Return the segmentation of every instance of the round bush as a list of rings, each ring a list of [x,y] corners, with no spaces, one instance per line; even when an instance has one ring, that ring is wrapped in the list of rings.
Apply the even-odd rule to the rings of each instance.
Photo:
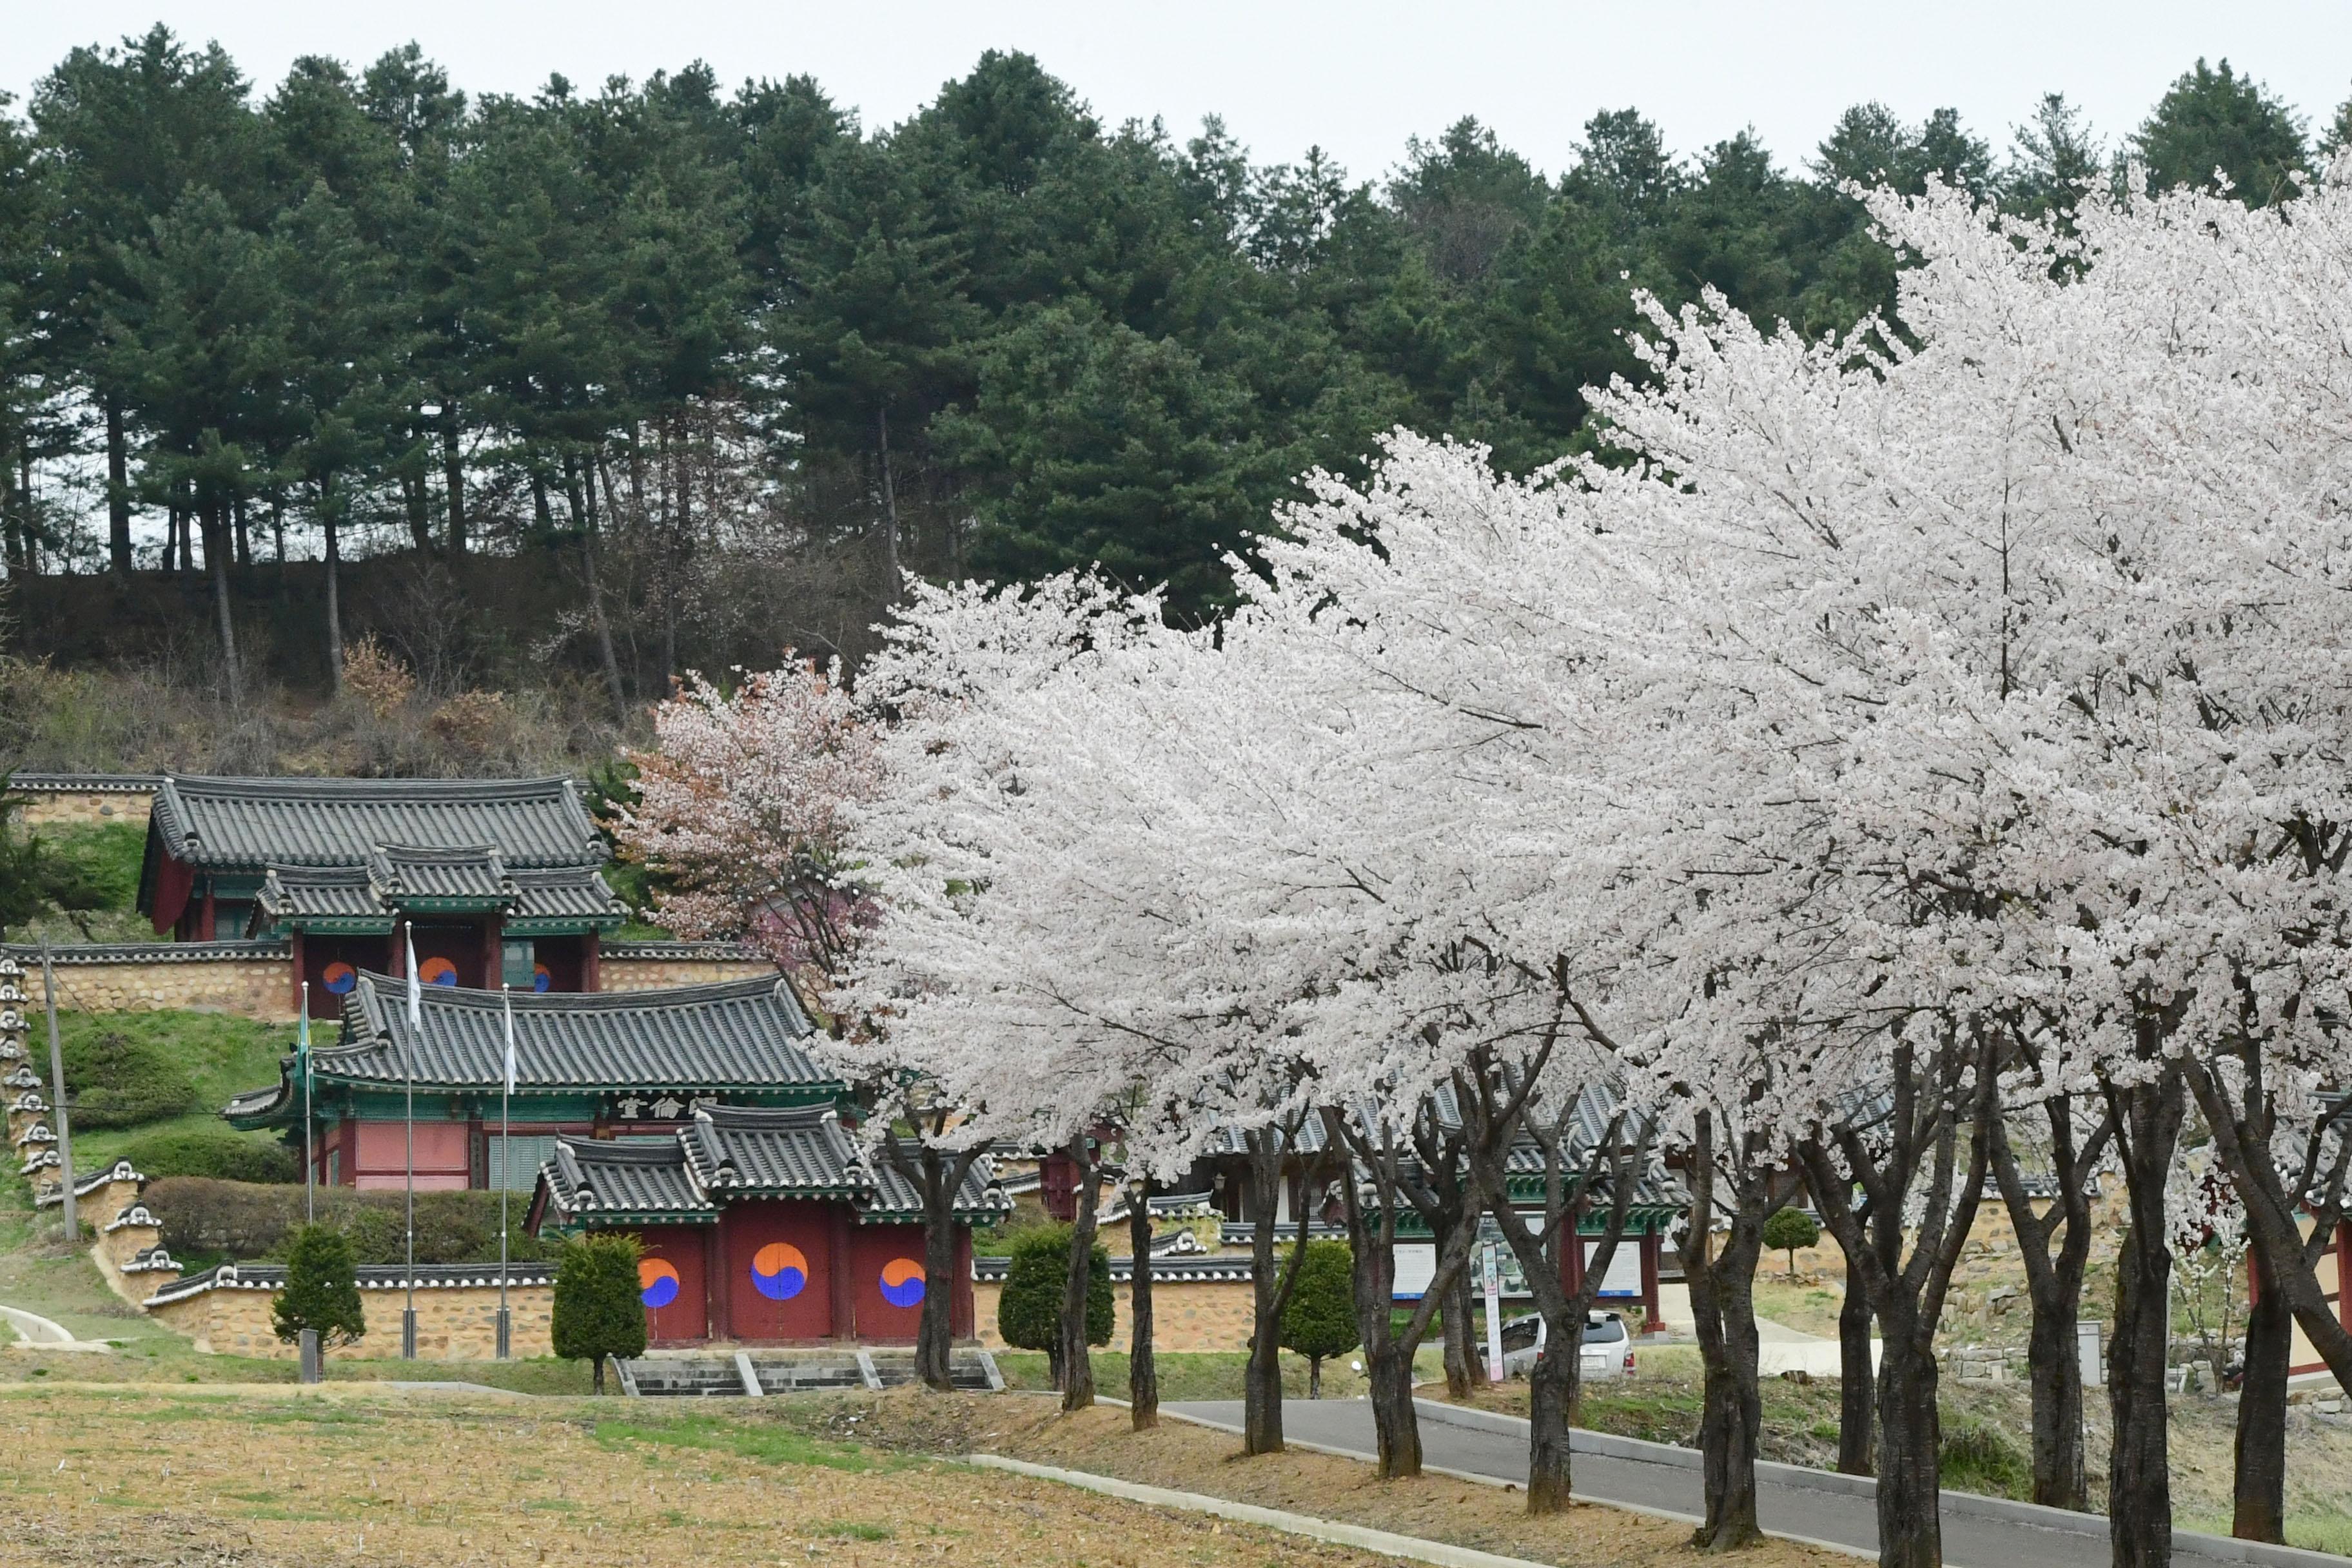
[[[1814,1247],[1822,1237],[1819,1226],[1805,1211],[1793,1207],[1782,1207],[1768,1216],[1762,1227],[1760,1242],[1766,1248],[1789,1254],[1789,1269],[1793,1274],[1795,1250]]]
[[[152,1179],[183,1176],[260,1184],[299,1183],[300,1173],[299,1158],[284,1145],[228,1132],[156,1132],[131,1139],[121,1152],[141,1173]]]
[[[1060,1316],[1068,1270],[1072,1227],[1064,1223],[1025,1230],[1013,1244],[999,1305],[999,1330],[1007,1343],[1017,1348],[1057,1352]],[[1090,1262],[1086,1338],[1089,1345],[1108,1344],[1113,1327],[1113,1300],[1108,1252],[1097,1244]]]
[[[74,1129],[92,1131],[132,1127],[179,1116],[197,1107],[197,1091],[190,1075],[155,1043],[109,1027],[93,1033],[74,1030],[61,1040],[60,1050],[68,1089],[70,1120]]]

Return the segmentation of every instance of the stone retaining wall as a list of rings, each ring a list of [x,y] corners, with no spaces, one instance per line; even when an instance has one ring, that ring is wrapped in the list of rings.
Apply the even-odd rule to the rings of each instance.
[[[95,782],[77,785],[21,778],[13,782],[12,792],[26,801],[20,818],[29,827],[86,826],[121,822],[143,826],[150,814],[153,792],[150,785],[101,787]]]
[[[615,957],[605,956],[599,960],[600,988],[606,992],[632,992],[730,981],[776,974],[775,965],[762,959],[688,959]]]
[[[276,1360],[295,1360],[299,1348],[278,1340],[271,1318],[275,1289],[223,1285],[148,1308],[152,1318],[189,1339],[197,1351]],[[423,1360],[495,1360],[497,1287],[484,1286],[418,1288],[415,1297],[418,1321],[416,1355]],[[356,1344],[328,1351],[338,1359],[383,1359],[399,1357],[404,1289],[362,1284],[361,1294],[368,1332]],[[551,1285],[509,1286],[510,1352],[517,1359],[551,1355]]]
[[[195,959],[164,956],[172,947],[196,944],[155,944],[160,952],[57,963],[60,1009],[97,1012],[183,1010],[219,1012],[267,1022],[293,1022],[295,1017],[289,955]]]

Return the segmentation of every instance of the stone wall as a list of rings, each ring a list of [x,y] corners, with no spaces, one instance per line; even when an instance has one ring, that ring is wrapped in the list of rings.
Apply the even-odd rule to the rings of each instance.
[[[640,991],[776,975],[775,965],[762,959],[652,959],[606,956],[599,959],[600,989],[608,992]]]
[[[59,1009],[98,1012],[178,1010],[221,1012],[268,1022],[292,1022],[295,1016],[290,955],[260,953],[248,957],[173,957],[171,952],[197,944],[157,943],[152,948],[117,950],[120,954],[78,956],[57,963]],[[37,993],[39,983],[37,964],[27,964],[29,989]]]
[[[148,1309],[157,1321],[189,1339],[196,1351],[277,1360],[295,1360],[299,1348],[277,1340],[272,1322],[273,1289],[230,1286],[205,1289]],[[425,1360],[495,1360],[498,1290],[494,1286],[420,1288],[416,1293],[418,1358]],[[387,1359],[399,1357],[404,1290],[362,1284],[362,1300],[368,1331],[357,1344],[328,1352],[338,1359]],[[509,1288],[511,1355],[520,1358],[551,1355],[551,1285],[517,1286]]]
[[[151,790],[32,787],[19,786],[16,791],[26,802],[19,819],[32,827],[97,825],[121,822],[143,826],[148,819],[152,798]]]
[[[1153,1285],[1153,1347],[1162,1352],[1237,1352],[1246,1350],[1254,1321],[1254,1286],[1248,1281],[1189,1281],[1160,1279]],[[997,1330],[1001,1283],[977,1281],[973,1287],[976,1324],[982,1345],[993,1351],[1010,1349]],[[1131,1325],[1130,1286],[1114,1283],[1114,1328],[1107,1351],[1125,1352]]]

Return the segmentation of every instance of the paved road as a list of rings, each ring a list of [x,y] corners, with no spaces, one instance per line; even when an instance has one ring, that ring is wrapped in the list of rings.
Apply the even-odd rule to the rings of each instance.
[[[2024,1522],[1960,1514],[1948,1509],[1941,1522],[1946,1560],[1954,1568],[2090,1568],[2109,1559],[2104,1520],[2083,1516],[2078,1528],[2061,1531]],[[1805,1485],[1792,1468],[1774,1466],[1760,1475],[1759,1521],[1769,1531],[1876,1553],[1877,1537],[1873,1498]],[[1583,1450],[1581,1441],[1573,1461],[1572,1486],[1580,1497],[1696,1520],[1703,1510],[1702,1479],[1696,1468]],[[1424,1418],[1420,1425],[1425,1461],[1428,1465],[1524,1484],[1527,1472],[1525,1438],[1517,1434],[1469,1428]],[[1370,1405],[1359,1400],[1286,1401],[1285,1424],[1288,1437],[1370,1458],[1374,1448]],[[2244,1563],[2237,1543],[2215,1542],[2210,1553],[2199,1551],[2200,1537],[2176,1535],[2175,1562],[2183,1568]],[[1243,1410],[1238,1401],[1171,1403],[1162,1409],[1238,1428]],[[2345,1561],[2308,1553],[2313,1563]]]

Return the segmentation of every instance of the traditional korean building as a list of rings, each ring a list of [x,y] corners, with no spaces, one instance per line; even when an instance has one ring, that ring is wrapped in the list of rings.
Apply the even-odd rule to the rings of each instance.
[[[405,980],[361,971],[342,998],[340,1039],[311,1053],[310,1116],[320,1182],[377,1188],[404,1186],[410,1165],[406,1112],[414,1082],[415,1184],[422,1190],[497,1187],[526,1192],[560,1137],[670,1142],[701,1105],[832,1110],[846,1087],[814,1063],[802,1045],[814,1029],[786,980],[776,973],[709,984],[614,993],[512,992],[518,1081],[508,1107],[511,1137],[499,1133],[507,997],[493,990],[430,984],[421,987],[418,1030],[408,1023]],[[277,1083],[236,1097],[224,1113],[239,1129],[283,1129],[297,1150],[302,1145],[303,1086],[290,1055]]]
[[[640,1279],[652,1342],[783,1344],[835,1340],[910,1344],[928,1290],[950,1289],[950,1331],[961,1340],[974,1335],[970,1226],[994,1222],[1010,1206],[981,1161],[957,1193],[955,1267],[949,1280],[927,1279],[920,1195],[883,1153],[866,1150],[830,1108],[760,1109],[705,1104],[666,1140],[640,1144],[562,1137],[541,1170],[527,1224],[538,1231],[621,1230],[635,1236],[644,1250]]]
[[[248,963],[283,953],[289,1008],[307,981],[312,1017],[333,1018],[362,972],[402,974],[412,939],[422,977],[435,985],[562,992],[604,991],[606,942],[630,918],[601,875],[607,853],[572,780],[259,779],[163,775],[153,782],[138,905],[158,931],[185,944],[247,943],[226,953]],[[682,978],[706,978],[716,964],[744,973],[763,967],[754,953],[656,943],[631,952],[631,984],[662,984],[661,963],[675,960]]]

